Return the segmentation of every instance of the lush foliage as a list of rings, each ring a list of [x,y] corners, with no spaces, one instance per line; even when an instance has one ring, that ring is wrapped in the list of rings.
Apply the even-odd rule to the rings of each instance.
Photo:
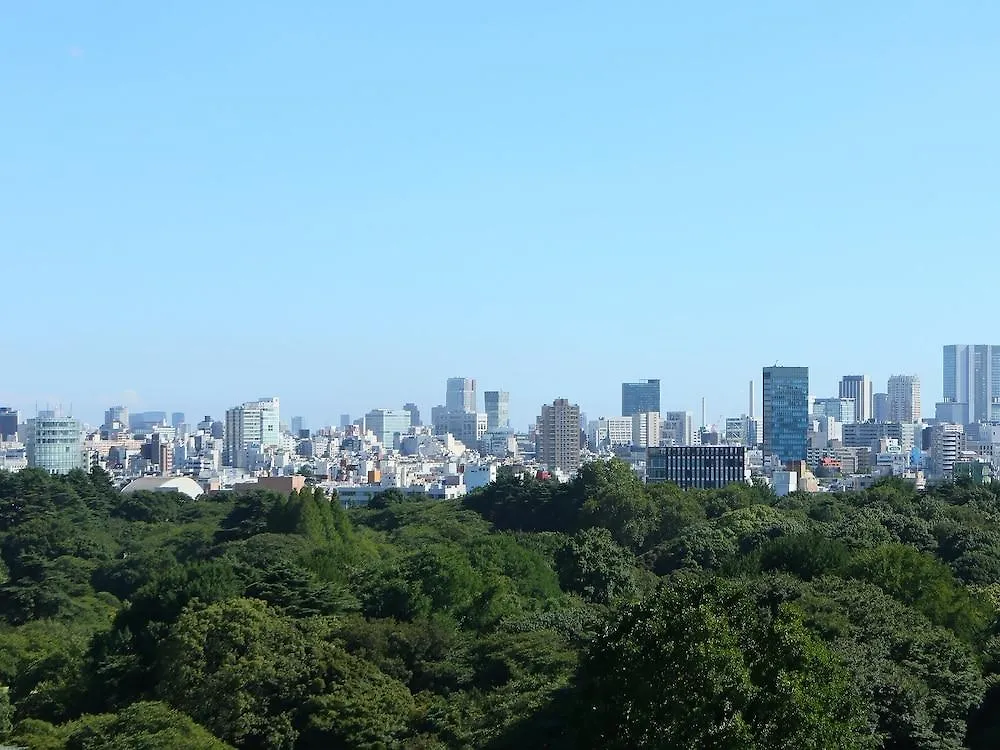
[[[670,485],[643,486],[622,462],[588,464],[577,479],[564,485],[503,473],[496,483],[457,502],[419,501],[393,490],[376,497],[370,507],[344,512],[336,501],[309,487],[290,496],[262,491],[183,502],[176,495],[116,492],[101,472],[54,477],[30,470],[0,478],[0,743],[33,748],[504,748],[513,746],[563,748],[992,748],[1000,744],[1000,489],[951,484],[920,494],[902,482],[886,482],[860,494],[776,497],[764,487],[743,486],[710,492],[684,492]]]

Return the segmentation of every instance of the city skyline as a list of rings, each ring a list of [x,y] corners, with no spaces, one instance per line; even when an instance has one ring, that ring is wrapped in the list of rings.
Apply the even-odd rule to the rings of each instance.
[[[502,390],[509,395],[510,426],[522,432],[535,422],[540,406],[557,397],[565,397],[578,404],[591,421],[600,417],[620,416],[622,387],[626,383],[660,380],[661,413],[686,411],[691,413],[695,422],[700,422],[702,397],[706,398],[708,423],[722,428],[726,419],[746,415],[748,406],[748,379],[733,378],[733,388],[722,397],[695,395],[688,404],[671,397],[670,379],[663,376],[654,379],[648,372],[649,377],[613,380],[595,398],[578,397],[572,373],[563,384],[557,384],[537,401],[528,401],[510,387]],[[259,393],[281,394],[283,414],[303,416],[312,427],[339,425],[341,414],[348,413],[355,420],[373,409],[402,410],[405,403],[414,403],[419,407],[421,415],[429,415],[434,405],[443,405],[447,382],[456,377],[443,374],[425,398],[412,398],[401,385],[398,399],[377,398],[370,403],[357,402],[346,408],[346,401],[331,400],[328,405],[313,410],[284,395],[287,389],[278,386],[259,388]],[[87,410],[62,408],[63,412],[91,425],[101,425],[108,407],[121,405],[133,413],[156,410],[164,412],[168,419],[174,411],[183,410],[192,422],[200,421],[205,414],[221,420],[226,410],[245,398],[253,398],[253,392],[239,391],[215,407],[195,409],[185,403],[170,403],[141,399],[137,390],[121,394],[135,398],[132,405],[121,400],[95,405]],[[935,403],[940,402],[944,391],[941,362],[942,345],[936,347],[937,373],[915,373],[920,380],[922,393],[921,414],[924,418],[935,418]],[[835,377],[824,377],[810,364],[800,364],[810,369],[809,396],[813,399],[834,398],[838,396],[841,381],[849,370],[835,365],[826,369]],[[482,384],[503,382],[502,378],[486,373],[477,375],[466,379],[475,384],[478,394],[476,409],[485,413]],[[891,369],[885,378],[873,376],[861,367],[851,371],[870,376],[873,393],[885,392],[890,377],[907,371],[903,368]],[[756,413],[760,417],[762,406],[762,388],[761,367],[757,366],[754,377]],[[34,413],[10,399],[4,400],[4,391],[0,388],[0,405],[18,409],[24,419]],[[57,408],[60,402],[38,403],[38,410]],[[724,412],[712,405],[731,402],[732,409]],[[928,384],[936,381],[938,390],[928,391]],[[85,398],[74,402],[91,403]],[[542,392],[535,386],[533,392]]]

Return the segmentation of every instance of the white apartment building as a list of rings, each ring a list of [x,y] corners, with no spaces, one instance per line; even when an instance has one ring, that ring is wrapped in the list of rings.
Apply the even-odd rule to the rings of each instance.
[[[589,437],[593,445],[598,448],[605,446],[613,447],[630,445],[632,441],[633,419],[629,417],[615,416],[611,417],[601,417],[592,423]]]
[[[243,403],[226,411],[224,461],[226,465],[250,470],[248,449],[254,448],[253,454],[258,455],[269,447],[275,448],[281,445],[281,436],[279,416],[279,399],[275,397]]]

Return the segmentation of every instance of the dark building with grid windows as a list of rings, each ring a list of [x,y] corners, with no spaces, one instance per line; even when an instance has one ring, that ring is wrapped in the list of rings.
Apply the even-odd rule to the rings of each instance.
[[[644,382],[622,383],[622,407],[621,416],[628,417],[641,413],[660,412],[660,381],[656,379],[649,379]]]
[[[684,489],[719,489],[735,483],[745,483],[745,448],[741,446],[718,445],[714,446],[678,446],[650,447],[647,452],[647,482],[671,482]]]

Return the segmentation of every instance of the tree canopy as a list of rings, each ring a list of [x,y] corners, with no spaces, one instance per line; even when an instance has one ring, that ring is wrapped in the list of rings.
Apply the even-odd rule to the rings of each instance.
[[[0,477],[0,744],[37,748],[428,748],[993,748],[1000,742],[1000,486],[944,485],[919,493],[902,481],[886,481],[860,493],[776,497],[762,486],[736,486],[716,491],[683,491],[671,485],[642,485],[624,462],[591,463],[565,484],[502,472],[496,482],[457,501],[429,501],[389,490],[367,507],[347,511],[315,485],[287,495],[266,491],[215,494],[196,501],[158,493],[119,494],[100,470],[58,477],[31,470]]]

